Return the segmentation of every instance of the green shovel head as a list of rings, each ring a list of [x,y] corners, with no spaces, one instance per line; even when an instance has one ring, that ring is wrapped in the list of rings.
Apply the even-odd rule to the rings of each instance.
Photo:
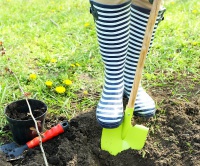
[[[112,129],[109,129],[103,128],[102,132],[101,141],[101,149],[107,151],[114,156],[121,152],[121,151],[129,149],[129,148],[137,150],[141,150],[143,147],[145,143],[149,129],[146,127],[142,125],[138,125],[132,126],[130,116],[132,116],[133,110],[132,110],[129,108],[127,108],[125,112],[124,120],[120,126],[116,128]],[[125,132],[125,136],[124,134],[124,130],[126,130]]]

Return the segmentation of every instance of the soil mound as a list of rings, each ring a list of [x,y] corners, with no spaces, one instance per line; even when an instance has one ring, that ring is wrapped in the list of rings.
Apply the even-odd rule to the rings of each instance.
[[[95,166],[93,165],[102,166],[123,166],[125,165],[130,166],[134,165],[135,166],[161,166],[174,165],[195,166],[200,165],[200,120],[199,107],[198,103],[196,104],[188,102],[187,103],[176,100],[163,100],[162,107],[158,109],[155,117],[147,121],[137,118],[137,123],[141,123],[149,127],[150,129],[149,135],[144,148],[140,151],[130,150],[130,149],[122,152],[116,156],[112,156],[108,152],[100,150],[100,141],[102,128],[97,123],[95,117],[95,111],[83,113],[70,120],[70,128],[64,133],[43,144],[46,155],[50,166]],[[13,162],[6,162],[5,158],[1,154],[1,166],[5,165],[6,166],[12,165],[29,166],[44,165],[43,158],[39,146],[33,149],[30,149],[24,153],[24,158]],[[64,120],[67,118],[53,115],[48,115],[45,124],[47,130]],[[9,131],[8,125],[3,128],[8,131]]]

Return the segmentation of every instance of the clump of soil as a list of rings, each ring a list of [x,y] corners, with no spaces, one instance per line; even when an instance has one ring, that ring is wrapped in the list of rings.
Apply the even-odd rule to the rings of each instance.
[[[47,159],[50,166],[95,166],[122,166],[126,165],[143,166],[165,166],[169,165],[192,166],[200,165],[200,124],[199,105],[189,102],[185,102],[177,100],[167,99],[162,99],[162,105],[158,109],[155,117],[150,119],[147,121],[140,120],[142,124],[148,126],[150,130],[146,143],[143,149],[139,151],[128,149],[130,150],[123,151],[116,156],[112,156],[107,152],[100,149],[100,141],[102,129],[96,122],[95,111],[85,112],[70,120],[70,128],[64,133],[54,138],[43,144]],[[39,165],[44,165],[43,158],[39,146],[33,149],[30,149],[24,153],[24,158],[19,160],[7,163],[3,157],[1,165],[18,165],[22,166]],[[45,125],[46,129],[49,129],[67,118],[48,114]],[[4,137],[5,141],[7,141]]]
[[[5,112],[8,117],[12,119],[19,120],[27,120],[32,119],[28,106],[26,102],[26,100],[20,100],[18,101],[10,104],[6,107],[6,111]],[[29,99],[29,102],[33,116],[36,118],[42,116],[46,112],[47,108],[46,108],[45,104],[39,101],[31,99]]]

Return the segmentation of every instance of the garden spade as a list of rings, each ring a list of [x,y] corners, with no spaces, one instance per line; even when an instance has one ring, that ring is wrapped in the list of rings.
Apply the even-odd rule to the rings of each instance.
[[[33,148],[39,145],[40,144],[40,140],[39,137],[35,137],[35,138],[31,140],[24,145],[20,146],[14,142],[7,144],[3,145],[0,147],[0,151],[2,151],[6,156],[8,161],[16,160],[24,157],[23,156],[24,151],[30,148]],[[67,121],[64,121],[59,124],[53,127],[49,130],[45,131],[42,135],[42,142],[45,142],[62,133],[69,127],[69,125]]]
[[[144,64],[150,43],[154,27],[158,13],[161,4],[161,0],[154,0],[149,18],[144,38],[141,52],[137,67],[133,85],[132,88],[129,100],[124,114],[124,118],[122,124],[118,127],[113,129],[109,129],[103,128],[102,132],[101,141],[101,149],[107,151],[112,155],[116,155],[122,151],[131,148],[131,149],[140,150],[142,149],[145,143],[148,133],[148,128],[142,125],[137,125],[139,124],[132,125],[133,121],[132,123],[133,118],[132,118],[134,110],[134,104],[136,99],[137,93],[141,79],[142,75],[142,71],[144,67]]]

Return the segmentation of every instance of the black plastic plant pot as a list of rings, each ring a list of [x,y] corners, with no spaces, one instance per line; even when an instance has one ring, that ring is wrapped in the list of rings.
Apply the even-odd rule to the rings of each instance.
[[[31,116],[28,105],[26,100],[25,99],[23,100],[19,100],[9,104],[5,109],[5,115],[8,122],[13,136],[13,140],[18,144],[21,145],[25,144],[29,141],[37,136],[37,132],[35,129],[35,124]],[[34,118],[36,119],[39,131],[42,132],[44,126],[47,109],[47,108],[46,104],[41,101],[33,99],[28,99],[28,102],[31,108]]]

